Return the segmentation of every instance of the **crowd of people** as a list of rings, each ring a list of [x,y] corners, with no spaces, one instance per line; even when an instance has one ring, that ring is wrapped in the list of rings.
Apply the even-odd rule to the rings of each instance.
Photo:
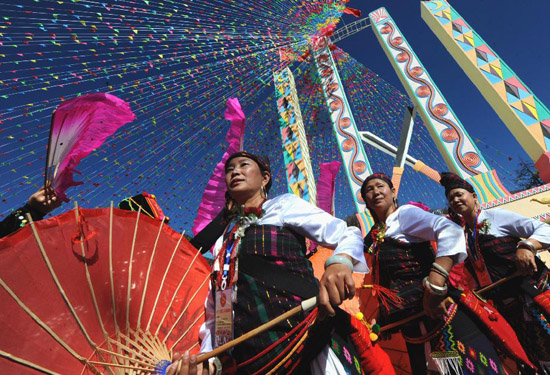
[[[356,295],[352,272],[371,273],[373,283],[392,296],[379,306],[378,325],[393,326],[380,339],[399,331],[405,338],[412,374],[506,374],[505,366],[513,366],[523,374],[547,374],[550,370],[550,311],[549,270],[536,254],[550,245],[550,225],[502,209],[482,210],[472,185],[455,174],[442,172],[441,181],[449,206],[447,216],[436,215],[414,204],[398,205],[391,178],[377,172],[364,180],[361,195],[375,223],[363,239],[360,230],[291,194],[268,198],[272,182],[270,165],[266,158],[242,151],[231,155],[225,165],[226,205],[217,218],[192,240],[195,247],[213,251],[214,258],[204,323],[200,331],[201,353],[207,353],[277,317],[317,295],[317,307],[297,314],[204,363],[198,363],[197,356],[188,353],[176,354],[166,374],[395,374],[382,358],[372,358],[371,349],[376,346],[364,332],[365,327],[372,331],[373,325],[363,323],[339,309],[340,303]],[[42,188],[1,223],[0,236],[4,236],[27,224],[27,213],[36,221],[60,204],[52,189]],[[335,253],[326,260],[323,277],[317,281],[307,255],[306,238],[324,247],[333,248]],[[482,296],[476,293],[481,287],[489,290]],[[376,366],[378,360],[385,365]]]

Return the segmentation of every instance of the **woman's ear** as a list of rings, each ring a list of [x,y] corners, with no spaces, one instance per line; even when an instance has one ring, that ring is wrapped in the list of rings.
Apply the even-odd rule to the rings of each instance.
[[[263,175],[263,180],[265,183],[266,186],[271,178],[271,174],[267,171],[265,171]]]

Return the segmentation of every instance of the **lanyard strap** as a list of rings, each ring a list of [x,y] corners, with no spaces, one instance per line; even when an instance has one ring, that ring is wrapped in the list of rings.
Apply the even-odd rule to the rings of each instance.
[[[475,275],[477,279],[478,283],[481,287],[488,285],[492,283],[491,278],[487,269],[485,263],[484,259],[478,244],[479,240],[478,231],[479,233],[478,224],[478,220],[481,210],[479,210],[476,215],[474,225],[473,231],[467,231],[468,251],[468,255],[471,259],[471,263],[474,269]]]
[[[236,232],[239,228],[238,221],[232,221],[229,225],[225,233],[224,245],[220,252],[218,262],[220,265],[220,277],[217,278],[218,286],[221,290],[225,290],[228,286],[228,282],[227,280],[230,274],[234,274],[235,262],[231,262],[236,256],[235,252],[239,241],[235,236]],[[233,277],[231,276],[229,283],[231,283]]]

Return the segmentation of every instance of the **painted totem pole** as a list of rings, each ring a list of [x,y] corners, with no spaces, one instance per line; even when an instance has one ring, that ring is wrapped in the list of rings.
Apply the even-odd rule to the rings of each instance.
[[[406,40],[385,8],[381,8],[369,14],[374,31],[377,38],[428,129],[431,136],[450,170],[458,174],[469,181],[474,187],[482,202],[491,201],[505,196],[509,194],[498,178],[495,171],[491,169],[469,136],[453,111]]]
[[[550,116],[550,111],[519,78],[512,70],[489,46],[456,11],[445,0],[421,2],[421,15],[424,20],[493,108],[534,162],[542,179],[546,182],[550,182]]]
[[[365,211],[366,206],[360,194],[361,185],[365,178],[372,173],[371,168],[363,148],[353,116],[340,78],[329,47],[330,41],[325,37],[321,37],[312,41],[313,58],[315,62],[321,82],[324,94],[337,139],[337,143],[342,157],[344,168],[346,172],[356,207],[365,228],[370,228],[373,224],[373,220]]]
[[[316,188],[310,160],[309,151],[293,76],[289,68],[283,70],[274,74],[274,80],[276,96],[280,118],[279,120],[282,139],[283,153],[289,190],[289,192],[294,194],[315,205],[316,205]]]

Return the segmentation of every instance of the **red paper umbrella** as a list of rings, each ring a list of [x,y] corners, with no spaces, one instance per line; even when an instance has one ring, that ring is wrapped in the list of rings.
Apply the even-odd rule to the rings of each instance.
[[[135,374],[162,373],[170,362],[173,352],[198,351],[198,330],[204,319],[204,303],[208,290],[209,266],[199,253],[183,236],[162,223],[135,212],[124,211],[112,209],[77,209],[30,225],[0,241],[0,374]]]

